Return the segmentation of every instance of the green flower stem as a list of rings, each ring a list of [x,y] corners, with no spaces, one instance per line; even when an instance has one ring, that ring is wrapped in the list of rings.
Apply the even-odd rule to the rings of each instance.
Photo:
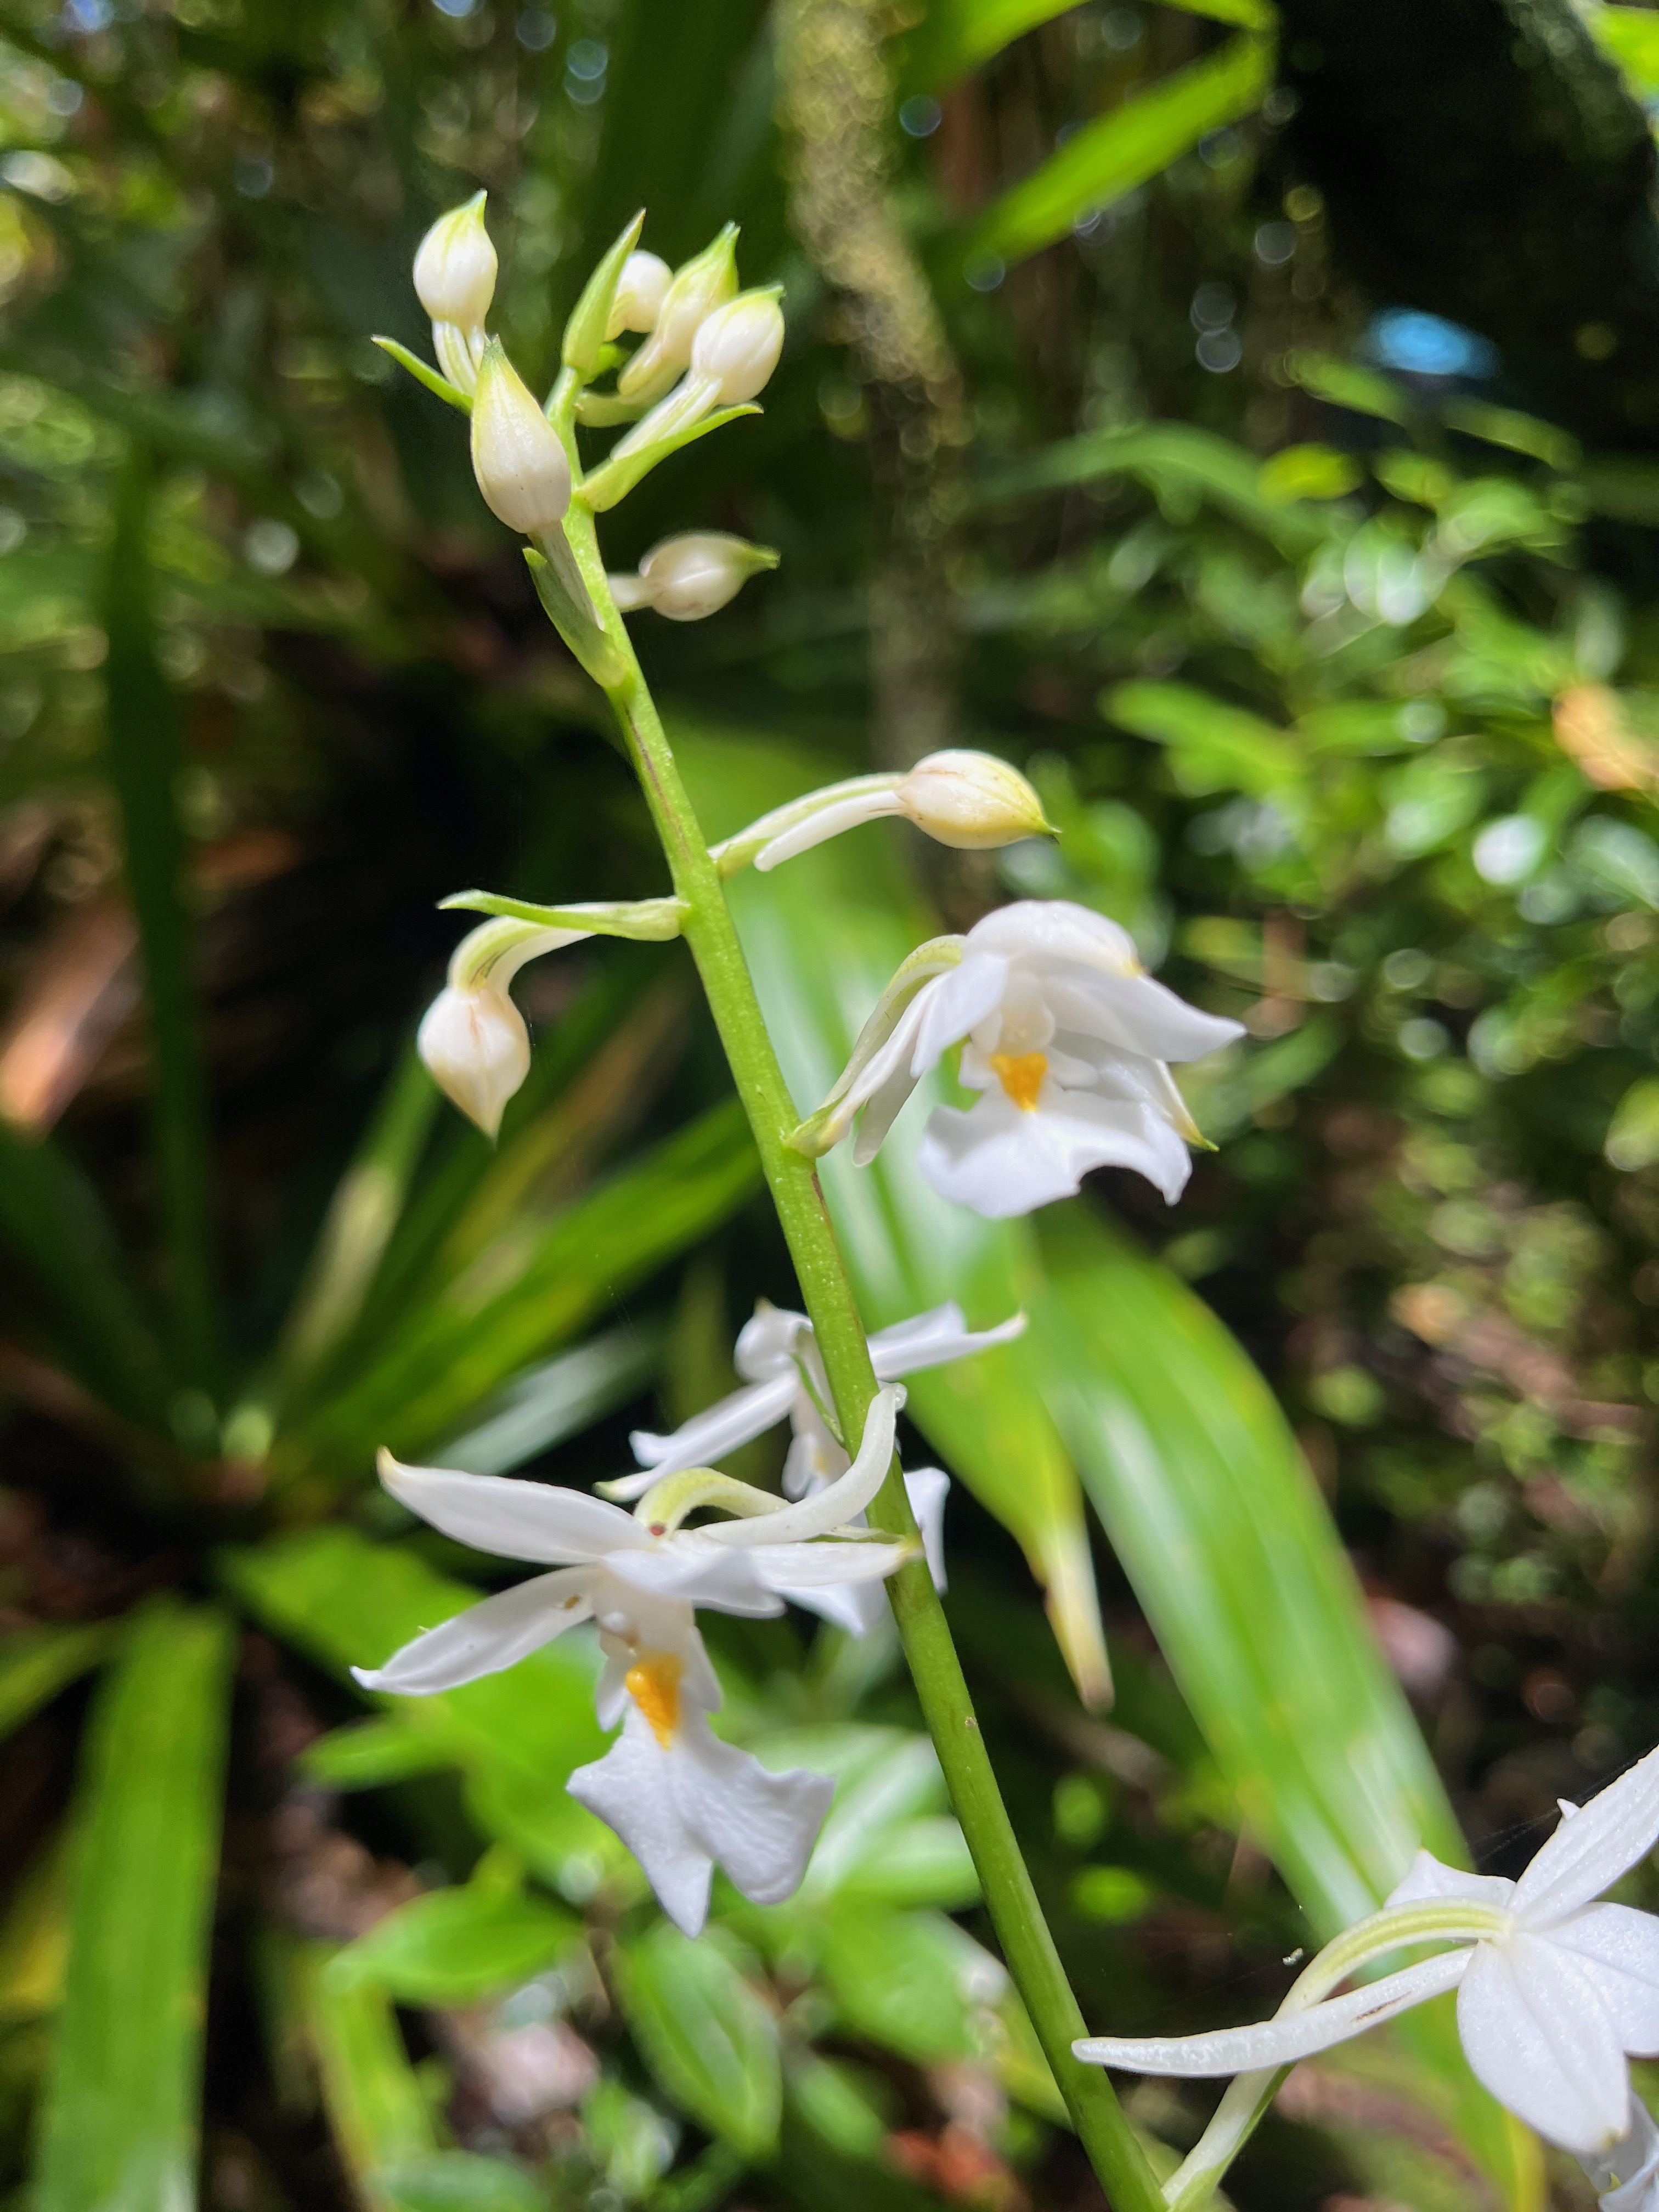
[[[684,930],[752,1129],[836,1401],[843,1435],[855,1443],[877,1386],[859,1313],[814,1167],[785,1141],[799,1119],[773,1049],[716,870],[608,585],[591,514],[576,502],[568,513],[566,533],[603,627],[625,658],[626,673],[608,691],[665,852],[676,894],[685,904]],[[1087,2031],[1044,1919],[999,1790],[939,1601],[919,1559],[889,1580],[889,1595],[918,1693],[1005,1956],[1086,2151],[1117,2212],[1164,2212],[1164,2198],[1103,2069],[1079,2064],[1070,2045]],[[897,1537],[918,1534],[896,1462],[868,1512],[872,1524]],[[548,414],[568,436],[572,395],[563,378],[550,399]]]

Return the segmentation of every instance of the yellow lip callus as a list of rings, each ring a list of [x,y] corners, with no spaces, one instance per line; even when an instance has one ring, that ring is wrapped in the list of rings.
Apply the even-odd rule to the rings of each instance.
[[[675,1655],[657,1651],[644,1652],[625,1674],[625,1687],[646,1718],[663,1750],[669,1749],[679,1726],[679,1686],[684,1672],[684,1662]]]
[[[1027,1114],[1036,1111],[1048,1067],[1047,1055],[1039,1051],[1019,1054],[994,1054],[988,1055],[989,1063],[1006,1094],[1019,1110]]]

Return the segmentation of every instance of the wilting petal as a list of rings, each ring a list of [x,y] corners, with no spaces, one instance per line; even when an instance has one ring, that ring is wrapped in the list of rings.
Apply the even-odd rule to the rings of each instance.
[[[720,1862],[740,1891],[757,1903],[779,1902],[796,1889],[834,1791],[830,1778],[799,1771],[773,1776],[751,1756],[714,1738],[700,1711],[686,1705],[666,1747],[637,1705],[630,1704],[622,1735],[604,1759],[574,1772],[568,1785],[571,1795],[610,1825],[638,1860],[665,1911],[688,1936],[696,1936],[705,1922],[713,1863]]]
[[[1592,1906],[1550,1928],[1544,1940],[1553,1948],[1566,1949],[1591,1965],[1596,1988],[1626,2052],[1647,2057],[1659,2054],[1659,1917],[1622,1905],[1608,1904]]]
[[[942,1195],[995,1218],[1021,1215],[1077,1191],[1089,1170],[1107,1164],[1127,1167],[1146,1176],[1172,1204],[1191,1172],[1186,1146],[1162,1120],[1143,1109],[1087,1093],[1060,1091],[1051,1084],[1036,1111],[1026,1114],[1000,1091],[989,1091],[968,1112],[941,1106],[931,1115],[916,1160],[923,1177]]]
[[[1458,1984],[1468,1967],[1472,1953],[1461,1949],[1424,1960],[1401,1972],[1310,2008],[1247,2027],[1165,2039],[1098,2038],[1078,2040],[1072,2047],[1077,2058],[1127,2072],[1187,2078],[1200,2078],[1275,2069],[1326,2050]]]
[[[587,1589],[593,1570],[573,1566],[537,1577],[478,1603],[404,1645],[380,1669],[352,1668],[356,1680],[367,1689],[406,1695],[430,1695],[505,1669],[591,1615]]]
[[[1470,1901],[1503,1910],[1511,1905],[1515,1885],[1505,1878],[1473,1875],[1444,1864],[1425,1850],[1419,1850],[1408,1874],[1384,1901],[1387,1908],[1410,1904],[1453,1899]]]
[[[750,1384],[715,1403],[666,1437],[638,1431],[630,1435],[629,1443],[644,1472],[638,1475],[622,1478],[602,1486],[605,1495],[620,1502],[633,1502],[655,1480],[689,1468],[712,1465],[736,1449],[762,1435],[787,1416],[800,1386],[793,1367],[789,1372]]]
[[[1514,1907],[1534,1927],[1565,1915],[1597,1898],[1659,1842],[1659,1752],[1649,1753],[1559,1827],[1524,1871],[1516,1886]]]
[[[847,1473],[826,1487],[775,1513],[721,1523],[697,1532],[706,1540],[738,1548],[799,1541],[827,1534],[856,1519],[878,1492],[891,1463],[895,1422],[905,1395],[901,1386],[887,1385],[878,1389],[867,1412],[859,1450]]]
[[[383,1450],[379,1460],[380,1480],[386,1489],[412,1511],[455,1540],[499,1556],[550,1565],[589,1563],[617,1548],[650,1545],[650,1535],[618,1508],[575,1490],[527,1480],[404,1466]]]
[[[1598,1994],[1595,1968],[1579,1963],[1543,1937],[1520,1934],[1500,1943],[1480,1943],[1460,1990],[1457,2011],[1460,2036],[1471,2068],[1489,2092],[1527,2124],[1569,2150],[1585,2154],[1608,2148],[1626,2133],[1631,2121],[1628,2071],[1613,2021]]]

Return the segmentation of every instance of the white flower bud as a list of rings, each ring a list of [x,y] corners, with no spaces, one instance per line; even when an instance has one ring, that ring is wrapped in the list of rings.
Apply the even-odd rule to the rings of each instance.
[[[486,980],[465,988],[447,987],[427,1010],[417,1031],[417,1051],[434,1080],[451,1101],[494,1140],[506,1105],[524,1082],[531,1064],[531,1045],[524,1020],[506,992]]]
[[[771,289],[744,293],[708,316],[697,330],[690,351],[690,373],[691,379],[714,387],[714,404],[729,405],[752,399],[764,386],[777,365],[786,328],[776,295]]]
[[[902,812],[934,840],[954,848],[973,850],[997,847],[1051,831],[1036,792],[1022,775],[996,757],[969,750],[948,750],[927,756],[898,781],[896,794]]]
[[[572,482],[564,447],[536,399],[513,368],[498,340],[491,339],[482,357],[471,420],[471,459],[479,489],[490,509],[511,528],[533,538],[556,531],[569,504]]]
[[[429,228],[416,254],[413,272],[415,287],[423,308],[434,324],[448,324],[464,331],[481,330],[491,305],[497,273],[497,257],[484,225],[485,192],[480,191],[471,200],[444,215]]]
[[[624,331],[647,332],[655,329],[673,276],[665,261],[648,252],[636,251],[628,256],[618,281],[605,336],[612,340]]]
[[[650,337],[619,372],[617,388],[619,397],[629,400],[649,399],[665,389],[688,362],[697,331],[706,318],[736,293],[735,227],[729,225],[708,247],[676,271],[660,302]]]
[[[641,558],[638,577],[611,579],[619,605],[629,609],[648,606],[667,618],[685,623],[711,616],[730,602],[751,574],[777,566],[777,554],[725,532],[687,533],[662,541]]]

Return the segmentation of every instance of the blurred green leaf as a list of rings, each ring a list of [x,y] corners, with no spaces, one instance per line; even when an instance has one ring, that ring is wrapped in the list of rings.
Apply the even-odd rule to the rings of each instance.
[[[496,1399],[477,1408],[478,1419],[454,1437],[434,1447],[434,1458],[446,1467],[481,1474],[506,1474],[576,1434],[638,1394],[657,1366],[663,1335],[659,1327],[629,1323],[516,1376]]]
[[[403,2004],[469,2005],[520,1984],[548,1965],[580,1934],[580,1923],[571,1916],[535,1899],[499,1892],[491,1884],[477,1882],[431,1893],[397,1908],[335,1956],[326,1972],[337,1990],[372,1984]]]
[[[139,1619],[99,1693],[84,1748],[74,1816],[77,1829],[65,1993],[41,2118],[33,2200],[41,2212],[102,2212],[110,2208],[194,2203],[202,2047],[234,1645],[226,1619],[214,1609],[159,1603]]]
[[[731,904],[786,1077],[803,1112],[818,1103],[839,1073],[857,1031],[898,963],[932,929],[902,888],[893,848],[882,831],[865,832],[813,851],[766,878],[738,877],[730,887]],[[953,1471],[1014,1535],[1048,1590],[1050,1619],[1085,1699],[1101,1702],[1110,1688],[1078,1481],[1040,1398],[1023,1341],[909,1378],[907,1411]],[[819,1170],[867,1326],[880,1328],[955,1297],[975,1328],[1004,1320],[1024,1304],[1034,1284],[1032,1243],[1025,1224],[990,1222],[939,1198],[915,1171],[914,1156],[927,1102],[941,1093],[927,1081],[870,1169],[854,1169],[846,1148],[824,1158]],[[677,728],[674,737],[690,787],[712,836],[726,835],[832,772],[824,762],[775,744]]]
[[[1275,49],[1272,40],[1245,33],[1079,130],[1031,175],[1004,194],[976,224],[964,251],[967,258],[1018,261],[1066,235],[1076,221],[1107,207],[1189,152],[1205,135],[1255,110],[1273,85]]]
[[[735,1964],[713,1940],[690,1941],[667,1923],[659,1923],[643,1939],[618,1953],[618,1983],[623,2009],[641,2054],[662,2088],[703,2127],[753,2159],[764,2158],[775,2146],[781,2106],[781,2073],[777,2027],[774,2015]]]
[[[319,2066],[331,2130],[349,2173],[368,2212],[401,2212],[400,2201],[380,2178],[431,2158],[437,2151],[430,2113],[407,2055],[390,2002],[380,1990],[368,1984],[338,1988],[328,1971],[331,1955],[326,1946],[311,1946],[301,1962],[307,2032]]]
[[[1414,412],[1411,398],[1403,389],[1379,373],[1309,349],[1294,349],[1285,358],[1285,371],[1292,380],[1312,395],[1334,406],[1403,426],[1410,426]]]
[[[905,34],[902,88],[907,92],[943,93],[1020,37],[1068,10],[1075,0],[931,0],[921,23]]]
[[[441,1738],[410,1726],[394,1714],[386,1717],[350,1723],[332,1730],[307,1745],[298,1762],[305,1775],[322,1786],[345,1790],[374,1787],[441,1770],[453,1764],[453,1755]]]
[[[380,2166],[372,2176],[372,2185],[401,2212],[546,2212],[549,2201],[545,2189],[526,2170],[506,2160],[459,2150],[444,2150]]]
[[[998,2002],[1006,1984],[1002,1971],[956,1923],[936,1913],[894,1913],[840,1899],[823,1910],[818,1930],[818,1963],[843,2027],[915,2063],[927,2064],[974,2057],[981,2045],[974,2013]]]
[[[31,1628],[0,1638],[0,1737],[9,1734],[86,1670],[100,1662],[108,1653],[120,1632],[102,1623],[75,1626]]]
[[[1646,101],[1659,94],[1659,19],[1647,8],[1604,3],[1587,10],[1583,19],[1595,41],[1631,82],[1638,96]]]
[[[1293,738],[1285,732],[1249,712],[1221,702],[1188,685],[1164,682],[1136,682],[1117,685],[1102,698],[1103,713],[1120,726],[1170,749],[1184,787],[1199,792],[1235,788],[1259,797],[1281,793],[1299,781],[1302,766]]]

